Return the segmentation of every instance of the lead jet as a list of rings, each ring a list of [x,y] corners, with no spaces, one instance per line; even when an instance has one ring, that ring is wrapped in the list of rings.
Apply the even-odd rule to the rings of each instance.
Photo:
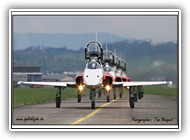
[[[103,67],[101,62],[102,60],[103,51],[102,47],[100,43],[96,41],[92,41],[87,44],[85,48],[85,60],[88,60],[85,67],[84,72],[81,73],[77,75],[76,74],[75,81],[71,82],[33,82],[19,81],[18,84],[40,85],[42,85],[53,86],[57,88],[56,99],[56,107],[59,108],[60,108],[61,104],[61,98],[62,90],[66,88],[66,87],[77,88],[78,88],[79,93],[78,96],[78,102],[82,101],[81,100],[81,94],[85,87],[86,88],[91,89],[89,94],[91,101],[91,108],[94,109],[95,107],[95,101],[96,93],[96,89],[103,88],[108,89],[109,91],[110,85],[113,83],[108,83],[112,81],[111,77],[107,76],[104,75]]]
[[[148,85],[153,85],[166,84],[170,83],[171,85],[171,82],[162,81],[146,82],[131,82],[115,81],[112,75],[104,72],[102,64],[103,55],[103,51],[102,47],[100,43],[96,41],[92,41],[87,44],[84,50],[85,50],[85,60],[88,60],[85,67],[84,72],[77,75],[76,76],[74,81],[72,82],[33,82],[19,81],[18,84],[40,85],[42,85],[53,86],[57,88],[56,99],[56,108],[60,108],[61,104],[61,95],[63,90],[68,87],[77,88],[79,92],[78,96],[78,100],[80,103],[81,99],[81,95],[80,93],[86,88],[90,89],[90,93],[89,94],[91,101],[91,108],[95,110],[95,103],[96,91],[99,89],[104,88],[108,93],[112,88],[113,87],[130,87]],[[134,97],[133,92],[130,92],[130,107],[134,109]]]

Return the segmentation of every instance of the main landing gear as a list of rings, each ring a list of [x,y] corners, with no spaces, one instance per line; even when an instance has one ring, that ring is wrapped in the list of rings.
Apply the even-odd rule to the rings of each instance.
[[[60,108],[61,104],[61,93],[64,88],[62,87],[57,87],[56,100],[55,98],[56,102],[56,108]]]
[[[130,108],[134,108],[135,106],[135,102],[137,102],[137,95],[136,91],[135,86],[131,86],[133,87],[129,87],[129,102]]]
[[[135,102],[137,102],[137,100],[143,98],[143,91],[142,86],[136,86],[138,87],[133,86],[131,87],[129,87],[129,100],[130,108],[134,108],[135,106]]]
[[[134,91],[134,87],[129,87],[129,102],[130,108],[134,108],[134,103],[135,105],[134,101],[135,103],[135,93],[132,91]]]
[[[63,89],[64,91],[65,87],[56,87],[57,89],[55,100],[56,104],[56,108],[60,108],[61,104],[61,97],[62,91]],[[77,98],[78,96],[77,100],[80,104],[82,98],[82,94],[79,90],[78,92],[78,94]]]
[[[95,89],[91,89],[90,94],[91,105],[91,109],[95,109],[95,104],[96,90]],[[110,91],[108,91],[107,94],[107,102],[110,102]]]
[[[123,94],[123,88],[121,87],[117,90],[119,90],[119,98],[122,98]],[[113,99],[116,99],[117,95],[116,97],[116,88],[114,88],[113,91]]]
[[[143,91],[142,86],[137,86],[138,98],[139,99],[143,98]]]

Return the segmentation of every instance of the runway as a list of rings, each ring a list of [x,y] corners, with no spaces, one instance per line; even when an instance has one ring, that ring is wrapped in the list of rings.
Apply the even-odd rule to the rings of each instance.
[[[15,125],[22,124],[20,125],[31,124],[38,124],[43,125],[52,124],[57,125],[55,124],[70,125],[80,125],[85,124],[92,125],[96,124],[101,125],[110,125],[108,124],[117,125],[124,125],[141,124],[145,125],[150,124],[159,124],[169,125],[173,124],[178,125],[178,102],[168,97],[156,95],[147,95],[145,94],[143,99],[136,101],[134,110],[129,107],[129,103],[128,94],[125,94],[121,99],[117,97],[117,99],[106,102],[106,96],[102,96],[101,98],[96,97],[96,109],[91,109],[91,102],[88,96],[82,98],[82,102],[80,103],[77,102],[77,98],[68,99],[66,100],[62,100],[61,108],[55,108],[55,103],[48,103],[32,105],[28,105],[16,107],[12,109],[12,124]]]

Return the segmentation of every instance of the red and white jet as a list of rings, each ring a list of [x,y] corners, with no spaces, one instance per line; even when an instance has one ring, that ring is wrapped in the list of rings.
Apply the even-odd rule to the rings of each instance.
[[[18,84],[40,85],[42,85],[53,86],[57,88],[56,101],[56,107],[60,109],[61,102],[61,98],[62,90],[68,87],[79,88],[77,89],[81,92],[80,93],[86,88],[90,89],[90,93],[89,94],[91,101],[91,108],[95,110],[95,104],[96,90],[102,88],[109,92],[112,87],[131,87],[147,85],[171,84],[173,82],[169,81],[170,82],[164,81],[149,81],[129,82],[119,81],[115,80],[117,76],[114,79],[114,76],[110,73],[106,73],[104,70],[102,63],[103,54],[103,50],[101,45],[100,43],[96,41],[92,41],[87,44],[85,48],[85,59],[88,60],[88,61],[85,68],[83,73],[76,75],[75,80],[76,81],[70,82],[33,82],[19,81]],[[134,109],[134,96],[132,92],[130,94],[130,107]],[[81,94],[78,94],[78,100],[80,103],[81,99]]]

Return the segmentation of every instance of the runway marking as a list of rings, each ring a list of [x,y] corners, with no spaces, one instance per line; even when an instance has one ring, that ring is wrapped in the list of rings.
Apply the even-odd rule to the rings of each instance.
[[[114,99],[116,100],[112,100],[111,102],[108,102],[104,104],[94,111],[86,116],[82,118],[81,118],[78,120],[70,124],[72,124],[72,125],[81,123],[83,121],[93,116],[97,113],[102,109],[112,103],[118,100],[119,99]]]

